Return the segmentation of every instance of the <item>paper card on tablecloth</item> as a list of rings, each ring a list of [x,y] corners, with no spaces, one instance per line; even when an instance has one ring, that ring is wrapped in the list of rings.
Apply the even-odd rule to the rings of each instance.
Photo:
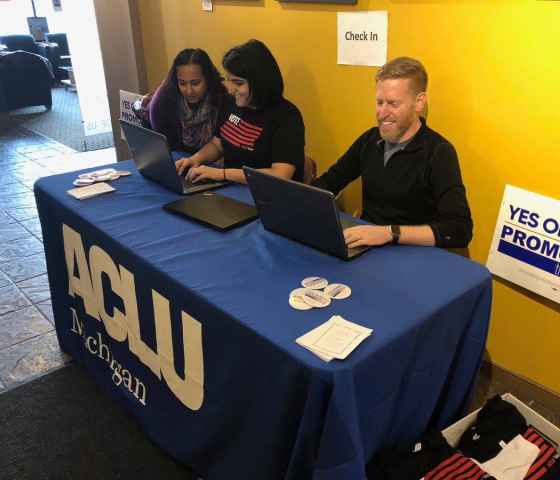
[[[350,322],[339,316],[333,316],[328,321],[304,335],[295,340],[298,344],[308,349],[324,360],[329,361],[335,358],[340,359],[344,359],[366,338],[373,333],[371,329]]]
[[[326,355],[315,349],[313,349],[309,347],[303,346],[317,356],[322,360],[326,362],[330,362],[334,357]]]
[[[94,197],[102,194],[112,192],[116,189],[104,182],[100,182],[90,185],[76,188],[68,190],[67,193],[77,199],[82,200]]]
[[[327,329],[316,339],[312,345],[314,349],[338,359],[344,359],[364,340],[372,333],[372,329],[366,328],[346,320],[339,316],[333,316]]]
[[[296,339],[296,343],[305,348],[309,350],[323,360],[329,363],[334,357],[314,349],[311,345],[322,333],[328,329],[330,320],[326,322],[300,337]]]

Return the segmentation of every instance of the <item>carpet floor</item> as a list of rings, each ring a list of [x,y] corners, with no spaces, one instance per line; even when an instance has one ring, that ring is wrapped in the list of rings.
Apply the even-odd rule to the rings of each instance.
[[[0,395],[0,479],[15,479],[19,480],[36,479],[62,480],[83,479],[146,479],[195,480],[196,476],[186,467],[170,457],[148,439],[134,419],[117,404],[91,380],[82,367],[72,363],[67,366]]]
[[[10,112],[10,118],[21,126],[54,140],[80,152],[109,148],[113,146],[113,137],[111,132],[85,137],[84,132],[78,96],[76,92],[69,91],[62,87],[52,88],[53,105],[51,111],[46,111],[44,106],[29,107]]]

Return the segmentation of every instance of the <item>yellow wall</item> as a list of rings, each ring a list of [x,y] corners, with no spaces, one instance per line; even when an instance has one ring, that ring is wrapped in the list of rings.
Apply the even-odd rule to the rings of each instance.
[[[359,0],[357,6],[286,4],[273,0],[215,0],[214,13],[201,12],[201,0],[139,0],[144,45],[150,88],[158,84],[177,51],[188,46],[205,48],[218,65],[227,48],[251,38],[262,39],[276,56],[284,75],[287,97],[300,107],[306,123],[307,152],[318,161],[321,171],[336,160],[357,136],[374,123],[374,68],[336,66],[336,11],[385,10],[389,11],[389,58],[402,55],[417,57],[423,61],[430,75],[428,123],[454,143],[459,153],[475,224],[475,237],[471,245],[472,258],[485,264],[504,186],[508,183],[560,199],[560,1]],[[560,393],[559,353],[560,337],[560,307],[504,282],[495,280],[494,304],[488,350],[493,362]],[[350,194],[348,208],[357,202],[355,194]]]

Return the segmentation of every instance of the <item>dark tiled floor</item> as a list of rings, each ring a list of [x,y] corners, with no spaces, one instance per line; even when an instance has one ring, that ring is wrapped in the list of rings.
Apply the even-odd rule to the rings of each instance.
[[[18,259],[5,263],[0,263],[0,271],[12,281],[15,283],[26,280],[39,275],[46,273],[46,266],[44,254],[42,252]],[[3,283],[0,279],[0,288]]]
[[[3,173],[0,185],[0,393],[59,367],[69,359],[60,351],[54,330],[54,321],[42,242],[42,235],[32,188],[35,181],[40,177],[114,162],[114,151],[102,153],[94,152],[76,154],[72,149],[16,126],[3,124],[0,128],[0,168]]]

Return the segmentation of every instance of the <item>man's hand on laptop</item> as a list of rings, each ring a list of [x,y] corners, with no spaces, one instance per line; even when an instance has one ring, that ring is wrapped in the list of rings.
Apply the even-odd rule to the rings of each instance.
[[[198,165],[197,161],[192,157],[183,157],[175,162],[176,169],[178,174],[181,175],[185,174],[191,167]]]
[[[392,238],[390,228],[386,226],[366,225],[359,225],[344,230],[345,243],[349,248],[353,248],[363,246],[374,246],[383,245],[391,242]]]
[[[220,181],[224,180],[224,174],[223,169],[219,168],[210,167],[205,165],[199,166],[192,166],[189,170],[186,176],[187,181],[194,183],[206,180],[211,180]]]

